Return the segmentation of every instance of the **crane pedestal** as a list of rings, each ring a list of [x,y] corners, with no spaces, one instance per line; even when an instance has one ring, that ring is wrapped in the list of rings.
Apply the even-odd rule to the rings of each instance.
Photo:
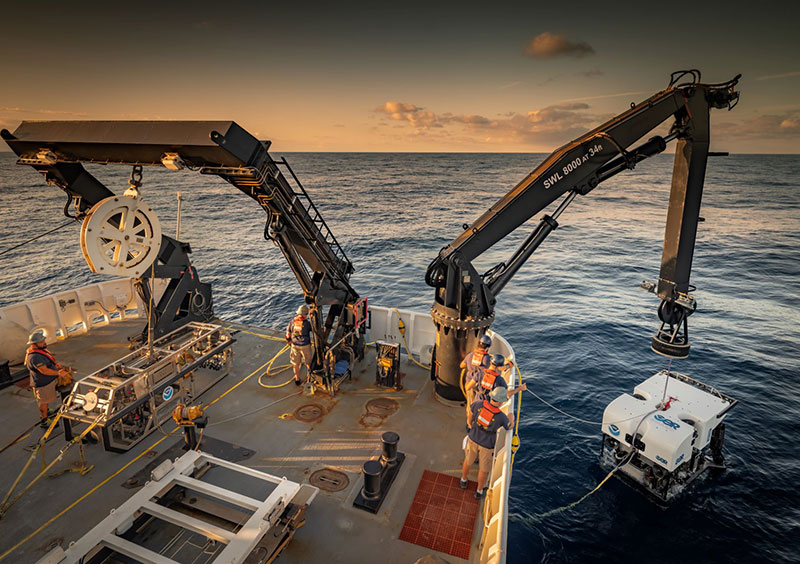
[[[431,315],[437,332],[436,343],[431,364],[431,376],[435,383],[435,392],[438,398],[448,401],[462,402],[466,399],[461,390],[461,375],[460,364],[468,352],[475,348],[478,340],[490,326],[494,319],[494,315],[469,317],[465,319],[459,319],[458,312],[453,308],[449,308],[435,302],[431,309]]]

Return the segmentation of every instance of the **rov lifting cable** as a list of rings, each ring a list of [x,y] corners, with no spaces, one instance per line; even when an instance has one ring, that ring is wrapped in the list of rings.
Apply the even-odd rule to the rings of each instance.
[[[6,249],[0,252],[0,256],[4,255],[27,244],[39,239],[47,235],[55,232],[69,225],[76,223],[76,219],[72,219],[52,229]]]

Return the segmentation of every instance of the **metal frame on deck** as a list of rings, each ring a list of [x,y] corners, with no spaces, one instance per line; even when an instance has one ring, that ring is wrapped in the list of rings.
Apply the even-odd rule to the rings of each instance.
[[[178,402],[189,403],[228,374],[232,357],[231,346],[234,340],[223,326],[191,321],[182,327],[154,341],[151,346],[145,345],[107,366],[75,382],[73,389],[60,411],[66,423],[93,423],[101,416],[97,425],[101,428],[105,450],[123,452],[130,448],[171,417],[172,410]],[[219,372],[202,385],[196,385],[193,372],[210,367]],[[132,417],[140,417],[141,426],[133,426],[128,420]]]
[[[135,520],[144,514],[150,515],[206,537],[210,541],[223,543],[227,546],[211,561],[228,564],[242,563],[255,548],[267,532],[277,524],[289,504],[300,497],[303,504],[311,504],[319,490],[313,486],[300,484],[223,460],[198,451],[190,451],[173,462],[167,461],[153,471],[151,481],[65,551],[58,549],[40,561],[55,564],[76,564],[88,561],[105,547],[144,564],[179,564],[174,560],[120,536],[132,526]],[[252,514],[235,532],[224,529],[200,518],[188,515],[156,502],[175,486],[180,486],[203,493],[217,501],[237,506]],[[275,488],[264,501],[258,500],[203,481],[191,476],[209,463],[235,472],[274,484]]]

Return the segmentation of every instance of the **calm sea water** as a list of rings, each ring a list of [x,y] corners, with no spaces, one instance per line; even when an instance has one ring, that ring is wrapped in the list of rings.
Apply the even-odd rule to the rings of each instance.
[[[613,479],[578,507],[540,522],[534,516],[578,499],[605,476],[597,463],[601,429],[562,417],[526,394],[522,404],[521,439],[511,490],[509,562],[800,562],[800,448],[797,444],[800,388],[800,156],[762,156],[711,159],[692,275],[699,307],[690,320],[693,347],[690,359],[674,362],[673,368],[713,385],[742,401],[729,415],[725,453],[729,469],[720,476],[705,479],[665,511]],[[530,388],[562,408],[585,419],[600,421],[605,405],[666,365],[648,346],[657,323],[656,298],[636,288],[643,279],[657,279],[671,172],[672,157],[662,154],[577,200],[560,219],[561,225],[499,297],[496,327],[514,346]],[[287,156],[355,265],[353,287],[376,303],[428,310],[433,295],[422,279],[427,265],[446,244],[541,161],[543,155],[457,154],[292,154]],[[183,191],[182,240],[190,242],[201,278],[214,284],[216,313],[229,319],[280,328],[300,300],[299,287],[279,251],[262,238],[264,214],[256,203],[220,180],[197,175],[146,169],[143,193],[172,235],[176,212],[175,190]],[[69,227],[0,258],[0,305],[96,281],[80,255],[77,226]],[[64,196],[29,168],[18,167],[10,154],[0,154],[0,250],[61,223]],[[534,224],[533,220],[476,261],[481,271],[508,257]],[[127,169],[93,167],[92,171],[118,193],[126,187]]]

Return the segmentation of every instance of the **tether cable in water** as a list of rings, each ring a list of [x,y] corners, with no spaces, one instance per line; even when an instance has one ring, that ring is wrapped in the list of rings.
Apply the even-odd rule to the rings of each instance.
[[[528,517],[529,521],[537,522],[547,518],[553,515],[561,513],[573,508],[581,503],[597,491],[620,469],[632,460],[637,451],[636,447],[632,445],[632,449],[628,456],[621,461],[590,491],[577,500],[564,506]],[[661,409],[657,408],[642,416],[632,436],[634,440],[643,421]]]
[[[39,239],[45,236],[61,229],[69,225],[76,223],[76,220],[70,220],[48,231],[29,239],[11,247],[0,252],[0,256],[4,255],[29,243]]]

